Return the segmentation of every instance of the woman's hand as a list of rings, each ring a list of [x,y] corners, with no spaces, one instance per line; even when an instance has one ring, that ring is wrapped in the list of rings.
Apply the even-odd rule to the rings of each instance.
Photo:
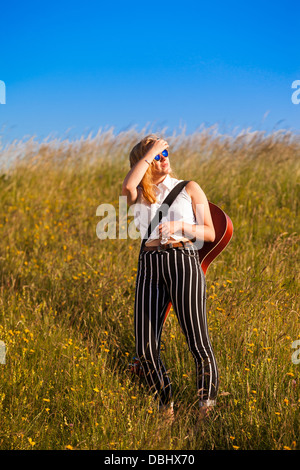
[[[161,238],[168,238],[174,233],[180,230],[182,230],[182,221],[172,221],[170,222],[165,222],[161,224],[158,226],[159,236]]]
[[[151,153],[155,154],[153,155],[155,156],[161,154],[163,150],[169,148],[169,144],[165,140],[161,139],[157,139],[151,147]]]

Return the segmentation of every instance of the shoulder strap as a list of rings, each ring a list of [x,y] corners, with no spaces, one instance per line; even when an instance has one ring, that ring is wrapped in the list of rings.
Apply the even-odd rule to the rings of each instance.
[[[163,217],[167,215],[169,208],[183,188],[185,187],[189,180],[185,180],[176,184],[176,185],[170,192],[166,197],[159,208],[158,208],[156,213],[149,225],[146,235],[143,240],[141,245],[140,252],[143,248],[150,235],[155,228],[160,222]]]

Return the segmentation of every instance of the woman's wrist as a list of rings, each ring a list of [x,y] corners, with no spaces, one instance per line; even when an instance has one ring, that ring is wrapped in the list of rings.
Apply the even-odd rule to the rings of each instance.
[[[153,150],[150,149],[144,156],[144,161],[145,159],[148,160],[151,164],[154,159],[156,155],[155,151],[154,153]]]

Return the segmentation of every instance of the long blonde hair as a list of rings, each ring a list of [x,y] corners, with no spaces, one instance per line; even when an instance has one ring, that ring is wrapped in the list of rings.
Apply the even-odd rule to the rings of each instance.
[[[133,147],[129,155],[130,165],[131,169],[140,159],[144,157],[155,141],[158,140],[158,136],[154,134],[149,134]],[[151,204],[156,203],[156,199],[155,194],[153,188],[153,165],[149,165],[149,167],[146,172],[139,185],[141,188],[143,197]],[[169,176],[176,177],[175,172],[171,169]]]

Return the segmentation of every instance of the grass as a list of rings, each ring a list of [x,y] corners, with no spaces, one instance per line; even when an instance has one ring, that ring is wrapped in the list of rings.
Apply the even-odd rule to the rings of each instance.
[[[143,383],[128,373],[128,365],[134,354],[133,317],[134,293],[139,241],[128,238],[100,240],[96,235],[97,207],[103,203],[113,204],[117,214],[117,226],[132,222],[132,216],[119,221],[119,199],[123,180],[129,169],[128,152],[142,135],[133,129],[115,136],[110,130],[74,143],[53,141],[38,144],[33,140],[13,144],[0,152],[2,162],[15,158],[10,167],[3,167],[0,179],[1,278],[0,317],[0,340],[6,344],[6,363],[0,365],[0,449],[145,449],[150,450],[241,449],[299,449],[299,364],[292,361],[293,342],[300,338],[299,323],[299,167],[300,145],[297,136],[278,132],[268,136],[257,133],[221,137],[204,129],[192,135],[168,136],[171,151],[170,158],[178,178],[196,180],[207,194],[208,199],[222,207],[230,216],[234,225],[234,236],[228,247],[207,271],[207,305],[209,329],[221,376],[218,404],[211,420],[201,426],[196,423],[197,402],[193,361],[172,309],[163,332],[164,356],[173,383],[174,399],[178,412],[172,428],[165,425]]]

